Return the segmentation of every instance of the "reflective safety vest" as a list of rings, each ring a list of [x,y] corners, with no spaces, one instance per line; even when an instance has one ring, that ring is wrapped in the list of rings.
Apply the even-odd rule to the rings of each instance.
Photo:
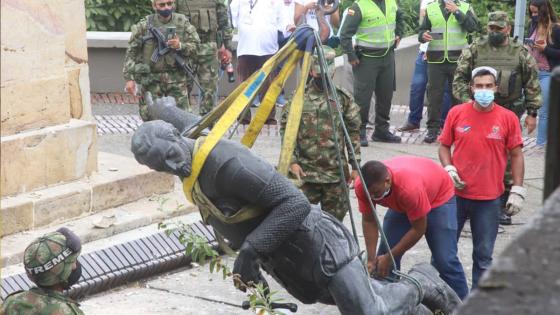
[[[396,14],[398,8],[396,0],[385,0],[386,14],[384,14],[377,4],[372,0],[357,0],[357,4],[361,11],[362,17],[355,36],[356,40],[356,45],[368,49],[379,49],[383,52],[378,55],[366,56],[375,57],[382,57],[386,55],[393,46],[395,42]]]
[[[447,21],[446,21],[441,9],[439,1],[435,1],[427,6],[427,15],[431,23],[431,34],[436,33],[443,33],[443,39],[433,39],[429,44],[427,51],[427,59],[428,63],[438,63],[449,62],[456,63],[460,55],[462,49],[467,48],[467,32],[464,31],[456,19],[454,14],[449,14]],[[459,2],[459,10],[466,15],[470,7],[470,5],[464,2]]]

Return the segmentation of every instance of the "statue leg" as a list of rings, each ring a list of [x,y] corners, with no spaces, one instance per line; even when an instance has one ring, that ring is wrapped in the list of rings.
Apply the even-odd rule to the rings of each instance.
[[[413,277],[420,282],[423,290],[423,298],[422,303],[428,307],[432,311],[440,310],[445,314],[449,314],[462,303],[460,299],[452,288],[447,285],[440,277],[436,269],[431,265],[427,263],[421,263],[413,266],[409,273],[409,275]]]

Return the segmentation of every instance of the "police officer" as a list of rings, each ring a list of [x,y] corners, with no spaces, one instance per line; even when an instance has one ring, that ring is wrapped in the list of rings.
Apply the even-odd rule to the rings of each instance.
[[[489,66],[497,70],[497,90],[495,94],[495,103],[513,111],[519,118],[526,110],[527,114],[524,124],[530,134],[536,127],[536,119],[538,110],[541,105],[541,90],[538,78],[538,68],[535,60],[521,43],[509,37],[511,29],[508,14],[502,10],[489,13],[487,28],[489,34],[480,38],[463,51],[458,61],[453,83],[453,94],[462,104],[471,100],[470,87],[472,69],[483,66]],[[505,214],[505,207],[513,181],[511,174],[511,168],[509,162],[504,179],[505,191],[502,197],[502,213],[501,224],[511,224],[511,218]]]
[[[229,22],[228,7],[223,0],[212,0],[208,1],[198,0],[177,0],[177,12],[185,15],[190,19],[190,23],[195,27],[201,42],[197,51],[197,57],[194,61],[193,69],[204,92],[199,109],[200,115],[204,115],[212,109],[217,99],[216,95],[218,80],[218,66],[219,68],[218,55],[221,64],[225,66],[231,62],[232,54],[232,29]],[[193,80],[189,78],[188,83],[188,89],[192,92],[193,84]]]
[[[427,89],[428,105],[427,134],[423,141],[427,143],[432,143],[436,140],[440,130],[441,105],[443,100],[444,88],[447,83],[450,91],[457,60],[463,48],[467,47],[467,34],[476,31],[478,27],[478,21],[471,7],[468,3],[458,0],[439,0],[429,4],[426,9],[426,17],[420,26],[418,39],[421,43],[430,42],[426,53],[428,65],[428,85]]]
[[[335,143],[334,134],[330,113],[335,116],[335,121],[340,122],[333,101],[326,98],[321,75],[321,69],[316,57],[310,72],[312,79],[308,84],[305,92],[302,117],[298,132],[296,144],[290,168],[291,173],[299,180],[303,182],[301,189],[311,203],[316,204],[320,203],[322,209],[342,221],[348,209],[343,185],[357,177],[356,164],[351,160],[352,173],[348,173],[348,162],[346,158],[344,135],[339,122],[336,130],[338,143],[338,148]],[[359,107],[353,100],[349,92],[343,89],[337,88],[337,93],[341,102],[344,122],[352,141],[358,164],[360,163],[360,153],[359,132],[361,123]],[[323,46],[328,67],[328,75],[332,77],[334,73],[334,66],[335,50],[327,46]],[[340,173],[337,156],[337,147],[344,163],[345,181]],[[284,131],[289,113],[289,106],[282,114],[281,133]],[[331,112],[327,107],[331,105]],[[352,159],[353,155],[347,155]]]
[[[2,314],[9,315],[23,314],[30,315],[49,314],[72,315],[80,315],[84,314],[79,308],[79,304],[63,294],[63,290],[67,289],[77,282],[81,276],[81,266],[77,259],[81,250],[81,241],[73,232],[66,228],[61,228],[55,232],[49,233],[35,240],[25,249],[23,262],[28,278],[38,286],[26,291],[21,291],[13,293],[6,298],[2,307]]]
[[[395,69],[394,50],[397,46],[403,33],[404,26],[402,13],[398,8],[396,0],[358,0],[352,4],[348,10],[341,29],[340,38],[343,52],[347,54],[348,60],[353,67],[354,81],[354,97],[361,110],[361,118],[360,141],[362,146],[367,146],[366,127],[368,120],[371,98],[374,91],[376,99],[375,106],[375,129],[372,137],[373,141],[400,143],[402,139],[389,131],[389,116],[393,92],[395,88]],[[356,40],[356,47],[353,46],[352,41],[354,35]]]
[[[174,0],[152,0],[152,6],[156,13],[148,16],[132,27],[131,35],[125,57],[123,72],[126,83],[126,91],[134,96],[137,91],[137,83],[142,84],[142,95],[149,91],[154,96],[173,96],[177,101],[177,106],[185,110],[190,111],[186,74],[176,63],[175,54],[190,58],[195,56],[198,45],[200,41],[195,29],[182,14],[174,13]],[[148,30],[152,26],[157,29],[166,37],[170,51],[156,57],[154,62],[154,51],[161,51],[157,41]],[[140,116],[144,121],[149,120],[146,102],[141,98],[139,105]],[[172,30],[176,30],[174,36]]]

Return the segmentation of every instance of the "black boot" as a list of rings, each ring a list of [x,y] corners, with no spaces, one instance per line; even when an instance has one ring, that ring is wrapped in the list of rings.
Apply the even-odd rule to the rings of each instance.
[[[439,276],[438,271],[431,265],[427,263],[423,263],[414,265],[408,274],[420,282],[423,292],[423,298],[422,303],[429,308],[432,312],[436,312],[437,309],[445,314],[451,314],[456,308],[462,304],[461,300],[457,295],[452,288],[447,285]]]
[[[372,141],[379,142],[394,143],[398,143],[402,142],[400,137],[393,134],[387,130],[385,131],[379,131],[376,129],[372,135]]]
[[[366,130],[366,129],[365,125],[364,127],[361,127],[360,132],[360,143],[361,147],[366,147],[368,146],[368,142]]]
[[[439,134],[439,130],[435,129],[429,129],[423,141],[430,144],[435,142],[436,141]]]

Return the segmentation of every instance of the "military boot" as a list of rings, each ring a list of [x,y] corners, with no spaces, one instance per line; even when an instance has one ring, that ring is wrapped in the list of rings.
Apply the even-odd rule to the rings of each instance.
[[[446,284],[439,276],[438,271],[431,265],[427,263],[415,264],[408,274],[420,282],[423,292],[423,298],[422,303],[435,313],[437,309],[445,314],[451,314],[462,302],[453,289]]]
[[[364,125],[360,130],[360,143],[361,147],[367,147],[368,145],[368,141],[367,137],[366,128]]]

